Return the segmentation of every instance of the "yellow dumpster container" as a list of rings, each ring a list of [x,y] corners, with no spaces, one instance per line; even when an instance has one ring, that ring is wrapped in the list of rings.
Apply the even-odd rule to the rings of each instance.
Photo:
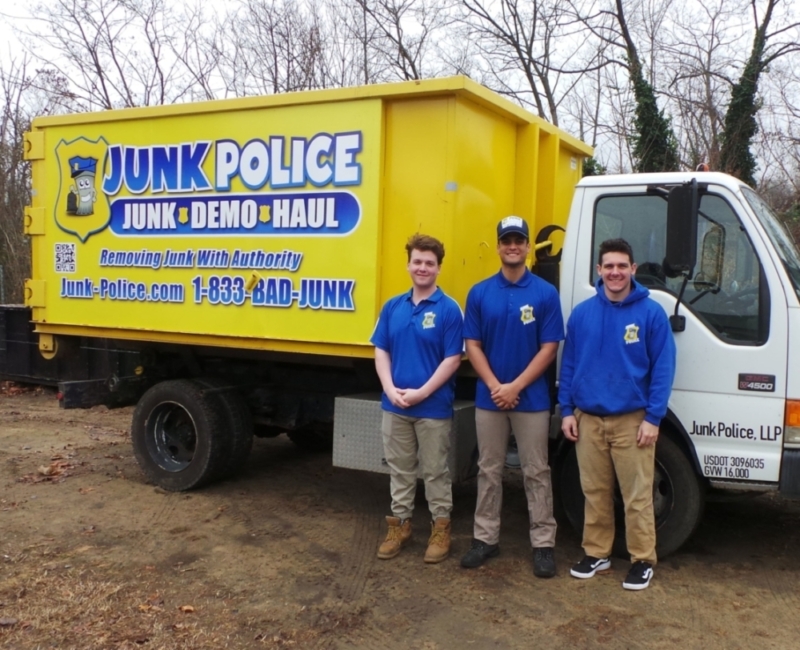
[[[463,305],[470,286],[496,270],[495,227],[499,219],[512,213],[528,219],[535,233],[550,223],[564,225],[584,157],[591,154],[589,146],[464,77],[431,80],[35,119],[26,140],[27,157],[33,164],[33,202],[25,216],[25,230],[32,240],[33,272],[25,291],[44,353],[52,352],[56,334],[342,356],[371,357],[369,338],[383,301],[408,288],[404,242],[418,230],[444,240],[447,252],[439,285]]]

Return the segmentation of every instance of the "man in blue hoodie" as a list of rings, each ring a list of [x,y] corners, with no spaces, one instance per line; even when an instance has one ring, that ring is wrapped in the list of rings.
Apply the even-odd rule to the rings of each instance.
[[[615,475],[619,484],[624,504],[627,546],[633,564],[622,586],[627,589],[640,590],[649,586],[656,560],[656,539],[652,496],[655,449],[660,423],[666,412],[675,370],[675,345],[667,317],[661,306],[649,298],[649,291],[634,281],[636,267],[630,245],[623,238],[603,241],[599,250],[597,294],[576,307],[569,318],[559,381],[559,399],[563,418],[562,429],[567,439],[575,442],[585,506],[583,545],[586,556],[570,570],[575,578],[588,578],[611,567],[609,558],[615,535],[613,498]]]

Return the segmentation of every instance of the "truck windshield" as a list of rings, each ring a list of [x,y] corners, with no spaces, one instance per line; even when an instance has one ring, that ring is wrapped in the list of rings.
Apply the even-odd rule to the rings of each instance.
[[[764,278],[762,265],[737,212],[721,195],[703,192],[700,198],[697,237],[697,264],[683,294],[683,304],[700,318],[714,335],[731,345],[763,345],[769,338],[769,288]],[[663,196],[656,194],[613,194],[599,197],[595,206],[594,243],[592,250],[596,251],[604,239],[624,237],[633,247],[637,263],[636,280],[653,291],[665,291],[678,296],[684,283],[683,277],[670,277],[663,269],[667,235],[667,202]]]
[[[796,295],[800,300],[800,255],[795,241],[784,225],[764,200],[750,188],[742,187],[742,193],[758,219],[764,228],[792,283]]]

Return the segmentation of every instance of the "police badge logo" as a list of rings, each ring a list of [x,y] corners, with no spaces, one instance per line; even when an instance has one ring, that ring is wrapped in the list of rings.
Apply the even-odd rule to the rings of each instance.
[[[630,324],[626,326],[624,337],[625,344],[629,344],[639,342],[638,332],[640,327],[635,324]]]
[[[436,327],[434,322],[436,314],[433,312],[426,312],[423,319],[422,324],[423,329],[428,329]]]
[[[520,307],[521,315],[521,322],[526,325],[536,320],[535,319],[534,310],[532,306],[528,305],[523,305],[525,306]]]
[[[69,192],[67,196],[67,214],[81,216],[91,215],[94,211],[93,207],[96,200],[97,194],[94,184],[96,174],[97,160],[93,158],[87,158],[75,156],[69,159],[70,172],[74,182],[69,188]]]
[[[108,144],[103,137],[94,140],[80,137],[70,141],[61,140],[55,148],[58,171],[59,186],[54,208],[54,219],[61,230],[74,235],[83,243],[92,235],[105,229],[110,222],[111,212],[108,198],[102,190],[102,174],[105,164]]]

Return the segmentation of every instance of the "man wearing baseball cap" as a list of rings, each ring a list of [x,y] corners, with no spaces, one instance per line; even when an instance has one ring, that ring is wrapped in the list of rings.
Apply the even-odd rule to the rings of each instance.
[[[512,430],[518,446],[530,519],[530,539],[533,550],[533,573],[539,577],[553,577],[556,572],[554,553],[556,523],[553,514],[551,481],[548,463],[548,442],[550,411],[550,398],[545,372],[556,357],[559,343],[564,337],[564,327],[558,294],[552,285],[532,274],[526,267],[526,259],[531,249],[528,224],[520,217],[508,216],[497,225],[497,249],[501,262],[501,271],[472,287],[467,298],[464,331],[468,357],[479,377],[476,394],[476,422],[479,456],[478,490],[472,546],[460,562],[464,568],[476,568],[499,553],[499,537],[502,500],[502,478],[509,436]]]

